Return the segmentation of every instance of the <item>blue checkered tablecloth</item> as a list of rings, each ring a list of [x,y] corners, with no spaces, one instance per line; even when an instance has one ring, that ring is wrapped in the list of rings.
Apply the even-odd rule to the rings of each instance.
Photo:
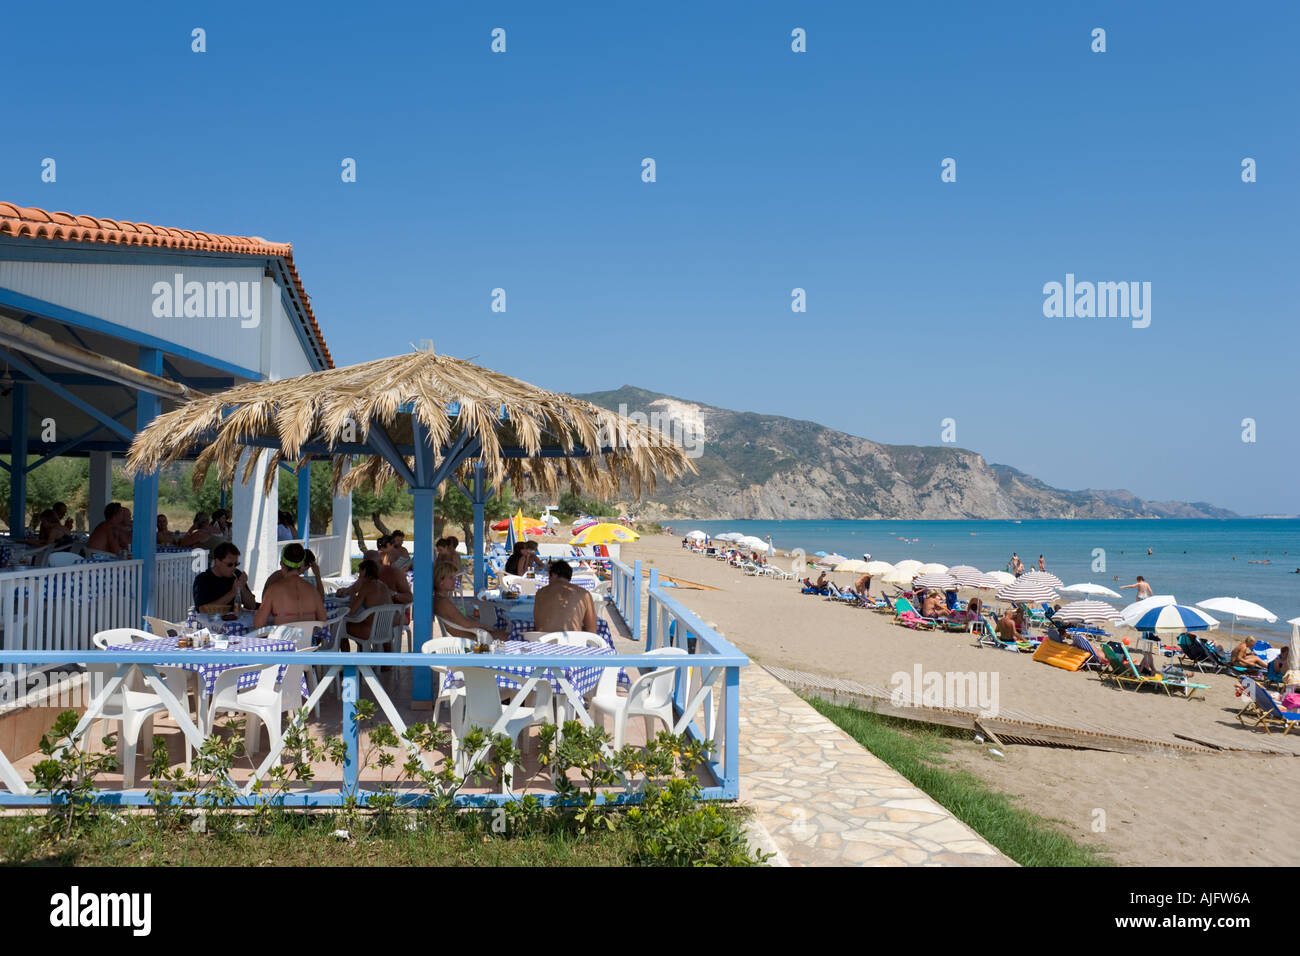
[[[132,643],[128,648],[132,651],[160,651],[160,659],[156,666],[181,668],[199,674],[203,681],[205,694],[212,694],[218,674],[233,667],[245,666],[238,664],[186,663],[185,656],[198,650],[220,652],[224,650],[233,652],[254,650],[258,651],[291,652],[297,649],[293,641],[258,638],[237,639],[226,649],[213,648],[195,649],[178,647],[176,636]],[[256,671],[240,677],[238,690],[248,690],[256,686],[259,676]],[[276,679],[283,678],[283,667]]]
[[[493,648],[495,652],[516,655],[554,654],[586,658],[612,656],[614,652],[611,648],[580,647],[509,640]],[[598,666],[576,666],[560,668],[564,677],[577,692],[584,697],[594,690],[604,669]],[[492,669],[517,674],[525,678],[530,677],[534,668],[524,664],[518,666],[494,664]],[[498,675],[497,682],[500,688],[506,690],[518,690],[521,686],[520,682]],[[562,693],[558,678],[549,672],[546,676],[557,696]],[[444,689],[461,686],[462,682],[454,679],[453,672],[449,672],[444,685]],[[471,658],[478,655],[465,655]]]
[[[524,633],[535,630],[533,619],[523,620],[510,620],[508,640],[513,641],[521,641]],[[615,649],[611,630],[607,621],[599,618],[596,633],[604,639],[611,650]]]

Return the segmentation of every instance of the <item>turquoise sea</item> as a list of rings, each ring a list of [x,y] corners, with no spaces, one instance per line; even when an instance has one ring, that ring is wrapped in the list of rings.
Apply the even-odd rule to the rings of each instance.
[[[733,531],[762,538],[770,535],[778,553],[802,547],[810,556],[820,550],[860,558],[864,553],[892,563],[909,558],[948,565],[971,564],[985,571],[1006,569],[1013,551],[1018,552],[1027,569],[1036,565],[1039,554],[1044,555],[1046,567],[1067,585],[1083,582],[1102,584],[1124,595],[1123,600],[1106,599],[1117,606],[1133,602],[1135,590],[1119,590],[1143,574],[1156,594],[1174,594],[1180,603],[1191,605],[1211,597],[1234,596],[1258,603],[1279,616],[1277,624],[1238,621],[1237,628],[1270,640],[1291,634],[1286,620],[1300,615],[1300,525],[1297,519],[1135,520],[914,521],[688,521],[668,523],[678,536],[696,528],[712,535]],[[1232,619],[1219,616],[1224,630],[1231,629]]]

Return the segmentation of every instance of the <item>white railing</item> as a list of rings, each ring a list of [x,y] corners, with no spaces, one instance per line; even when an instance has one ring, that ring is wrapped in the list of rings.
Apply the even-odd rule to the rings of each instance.
[[[156,555],[155,568],[156,596],[154,616],[170,622],[184,621],[188,608],[192,605],[193,582],[198,573],[207,568],[207,553],[199,551],[199,571],[194,568],[196,558],[194,553],[165,553]]]
[[[40,568],[21,572],[0,574],[0,622],[3,626],[3,645],[6,650],[35,650],[68,651],[89,649],[93,633],[115,627],[138,627],[140,623],[140,585],[142,561],[132,560],[115,562],[93,562],[61,568]]]
[[[341,535],[331,535],[281,541],[277,545],[277,568],[279,561],[279,555],[288,544],[297,543],[313,551],[319,566],[326,577],[348,572],[351,568],[345,567],[345,537]]]

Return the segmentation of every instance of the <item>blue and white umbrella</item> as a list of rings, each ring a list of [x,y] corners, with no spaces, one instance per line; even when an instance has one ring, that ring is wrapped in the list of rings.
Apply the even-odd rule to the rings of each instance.
[[[1185,631],[1202,630],[1217,628],[1219,622],[1196,608],[1173,604],[1150,609],[1131,625],[1139,631],[1180,634]]]

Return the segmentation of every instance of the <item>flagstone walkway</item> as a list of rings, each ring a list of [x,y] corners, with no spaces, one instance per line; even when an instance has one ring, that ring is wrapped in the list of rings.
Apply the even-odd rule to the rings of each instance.
[[[886,866],[923,865],[1012,866],[1016,864],[809,705],[757,663],[742,671],[740,721],[740,778],[742,803],[750,807],[780,856],[773,862],[822,866],[863,865]]]

